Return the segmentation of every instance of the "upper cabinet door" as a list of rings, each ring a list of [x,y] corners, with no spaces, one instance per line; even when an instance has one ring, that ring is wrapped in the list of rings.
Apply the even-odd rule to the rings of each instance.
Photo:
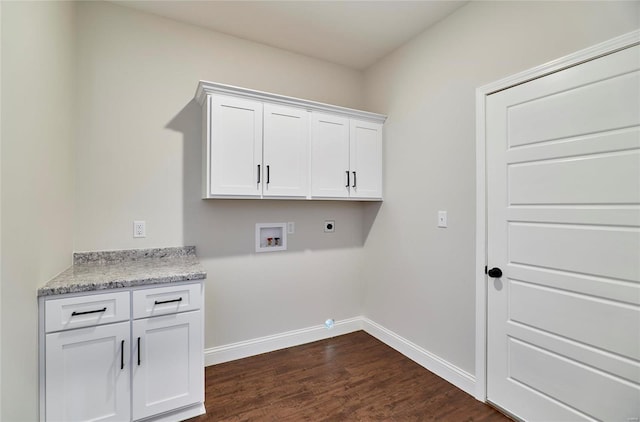
[[[350,120],[350,157],[351,185],[350,196],[353,198],[367,198],[371,199],[382,198],[382,124],[356,120]]]
[[[314,112],[311,116],[311,195],[315,197],[336,198],[344,198],[349,197],[349,189],[351,176],[349,166],[349,119],[338,116]]]
[[[308,157],[309,131],[309,113],[304,109],[264,103],[264,140],[263,147],[262,190],[263,196],[294,197],[307,197],[308,191],[309,161]]]
[[[260,167],[262,163],[262,120],[263,106],[260,101],[220,95],[213,95],[208,98],[210,114],[206,131],[209,135],[205,155],[208,160],[208,179],[206,197],[219,196],[250,196],[260,197],[261,193]]]

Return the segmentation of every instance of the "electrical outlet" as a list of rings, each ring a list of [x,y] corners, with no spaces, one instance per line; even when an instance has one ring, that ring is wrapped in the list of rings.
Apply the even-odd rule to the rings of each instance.
[[[447,211],[438,211],[438,227],[445,228],[447,227]]]
[[[293,222],[288,222],[287,225],[287,233],[290,234],[294,234],[295,232],[295,223]]]
[[[335,232],[335,221],[331,220],[325,220],[324,225],[324,232],[328,233],[332,233]]]
[[[142,220],[137,220],[133,222],[133,237],[136,238],[141,238],[146,237],[146,222]]]

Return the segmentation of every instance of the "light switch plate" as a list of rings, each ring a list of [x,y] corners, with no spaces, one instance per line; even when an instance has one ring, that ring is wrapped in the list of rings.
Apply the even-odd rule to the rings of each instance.
[[[445,228],[447,227],[447,211],[438,211],[438,227]]]

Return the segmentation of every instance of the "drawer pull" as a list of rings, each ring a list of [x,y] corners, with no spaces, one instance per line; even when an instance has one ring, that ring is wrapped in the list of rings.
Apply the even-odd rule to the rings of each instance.
[[[73,316],[82,315],[88,314],[105,312],[107,309],[105,306],[104,308],[96,310],[89,311],[85,311],[79,312],[73,311],[71,315]]]
[[[140,347],[140,342],[141,338],[139,336],[137,339],[137,364],[139,367],[141,363],[141,359],[140,354],[141,356]]]
[[[161,301],[156,300],[154,303],[156,305],[170,303],[176,302],[180,302],[182,301],[182,297],[181,297],[177,299],[176,299]]]
[[[125,340],[122,340],[121,343],[121,370],[125,369],[124,368],[124,346]]]

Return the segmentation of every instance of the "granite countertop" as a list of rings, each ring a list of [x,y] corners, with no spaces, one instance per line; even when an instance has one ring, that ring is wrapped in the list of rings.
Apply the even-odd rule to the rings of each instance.
[[[183,247],[113,251],[88,252],[74,253],[72,266],[51,280],[38,290],[38,296],[45,296],[119,288],[194,280],[206,279],[206,273],[196,255],[194,246]]]

